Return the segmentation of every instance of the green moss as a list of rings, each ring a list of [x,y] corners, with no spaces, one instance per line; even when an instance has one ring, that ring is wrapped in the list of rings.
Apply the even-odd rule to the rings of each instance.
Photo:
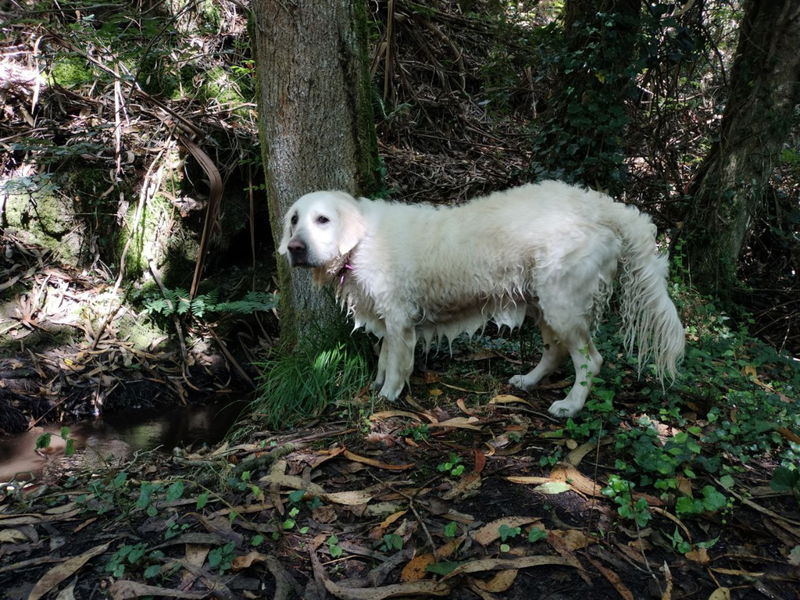
[[[168,338],[165,331],[156,326],[156,324],[149,320],[133,317],[128,313],[118,320],[115,324],[118,330],[120,338],[132,343],[135,348],[141,351],[152,350],[154,342],[158,341],[161,346]]]
[[[52,84],[61,86],[65,88],[75,88],[85,84],[93,83],[98,77],[86,60],[80,57],[74,56],[61,55],[56,58],[50,72],[50,80]]]
[[[70,264],[77,264],[81,243],[81,232],[82,228],[76,220],[74,206],[69,196],[63,193],[50,174],[13,179],[5,183],[4,188],[6,195],[5,216],[8,227],[17,231],[25,238],[51,250],[62,260]]]
[[[148,270],[148,261],[152,260],[157,266],[162,262],[174,222],[175,211],[168,199],[158,193],[147,202],[138,220],[136,218],[137,204],[133,202],[129,208],[122,234],[118,242],[120,256],[127,243],[126,268],[126,274],[128,278],[138,278]]]
[[[240,81],[221,67],[215,67],[207,72],[205,82],[203,88],[203,94],[206,99],[214,99],[222,105],[240,105],[247,102],[242,92]]]

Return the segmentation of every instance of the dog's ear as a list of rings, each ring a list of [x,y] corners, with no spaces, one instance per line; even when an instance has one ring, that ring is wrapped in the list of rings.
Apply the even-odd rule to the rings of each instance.
[[[343,195],[346,196],[345,201],[339,204],[338,209],[340,219],[341,227],[339,234],[338,245],[339,254],[344,255],[353,249],[366,234],[366,224],[362,213],[359,206],[359,201],[349,195]]]
[[[283,228],[283,232],[281,240],[278,247],[278,251],[279,255],[286,255],[288,252],[288,244],[291,238],[291,229],[290,216],[295,208],[293,206],[286,214],[284,218]]]

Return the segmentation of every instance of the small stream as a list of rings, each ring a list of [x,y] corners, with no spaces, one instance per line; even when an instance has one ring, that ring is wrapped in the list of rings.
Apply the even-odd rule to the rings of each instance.
[[[78,454],[109,456],[122,460],[137,451],[158,449],[169,452],[175,447],[217,443],[222,440],[239,414],[247,406],[247,400],[194,406],[178,407],[157,413],[137,411],[119,411],[94,420],[70,424],[69,429]],[[41,472],[47,464],[64,453],[65,442],[57,435],[62,428],[57,425],[48,425],[14,436],[0,437],[0,482],[31,479]],[[36,441],[46,431],[52,434],[50,448],[36,451]]]

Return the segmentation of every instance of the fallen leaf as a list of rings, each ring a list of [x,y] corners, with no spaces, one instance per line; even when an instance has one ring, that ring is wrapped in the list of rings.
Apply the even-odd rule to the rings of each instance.
[[[309,544],[309,553],[314,574],[314,579],[322,584],[328,592],[341,600],[378,600],[406,596],[448,596],[451,592],[450,586],[440,582],[425,580],[368,588],[351,588],[336,583],[329,579],[316,553],[316,549],[323,543],[326,538],[325,534],[319,534]]]
[[[423,421],[422,416],[414,412],[399,410],[389,410],[385,411],[381,411],[370,415],[369,420],[381,420],[396,417],[407,417],[419,421]]]
[[[193,592],[148,585],[133,581],[127,580],[117,580],[110,586],[109,591],[113,600],[125,600],[147,596],[157,596],[180,599],[200,599],[208,597],[208,592]]]
[[[186,543],[184,555],[185,554],[184,562],[189,568],[185,569],[181,577],[179,589],[189,589],[194,584],[211,548],[209,544]]]
[[[549,530],[550,534],[559,538],[563,544],[564,548],[571,552],[587,547],[597,541],[594,538],[578,530],[571,529],[569,530]]]
[[[489,402],[489,404],[497,404],[520,403],[525,404],[529,406],[533,406],[530,402],[520,397],[514,395],[508,394],[501,394],[493,397]]]
[[[697,548],[685,553],[684,556],[688,559],[694,562],[704,565],[710,563],[710,558],[708,552],[706,548],[700,547],[702,548]]]
[[[504,525],[509,528],[520,527],[539,521],[539,517],[526,517],[519,516],[515,517],[508,517],[495,520],[481,527],[470,535],[473,540],[483,546],[488,545],[500,537],[499,528]]]
[[[478,418],[472,417],[467,418],[463,417],[454,417],[444,421],[429,424],[429,428],[440,427],[447,427],[467,429],[478,431],[482,430],[480,426],[474,424],[479,422]]]
[[[464,398],[459,398],[456,400],[456,404],[459,408],[463,412],[470,416],[476,415],[476,411],[468,408],[465,403]]]
[[[473,471],[477,473],[481,473],[485,467],[486,463],[486,454],[480,450],[476,448],[473,452],[474,460],[474,464]]]
[[[336,457],[344,452],[344,447],[339,447],[329,450],[322,450],[318,452],[318,456],[314,458],[311,462],[309,466],[313,469],[318,467],[325,462],[331,459]]]
[[[792,431],[785,427],[778,427],[777,432],[787,440],[800,445],[800,436]]]
[[[619,595],[625,600],[634,600],[634,596],[617,574],[617,573],[601,564],[599,561],[587,556],[587,560],[613,585]]]
[[[373,494],[365,490],[354,490],[352,491],[347,491],[328,493],[322,494],[320,497],[324,500],[337,504],[353,506],[355,505],[366,504],[372,499]]]
[[[0,531],[0,543],[16,543],[21,542],[28,541],[28,536],[23,532],[17,529],[5,529]]]
[[[474,584],[481,590],[491,593],[499,593],[507,591],[514,582],[518,574],[518,570],[504,570],[495,574],[494,576],[487,580],[473,579]]]
[[[231,567],[233,571],[238,571],[250,567],[254,562],[265,563],[269,558],[269,556],[254,550],[245,555],[237,556],[232,560]]]
[[[533,488],[533,490],[543,494],[551,495],[563,493],[572,489],[571,485],[565,482],[559,481],[548,481]]]
[[[325,490],[318,484],[304,480],[302,477],[275,472],[271,472],[267,475],[262,477],[257,481],[262,484],[269,484],[271,488],[277,491],[281,488],[287,488],[295,490],[305,490],[310,494],[316,496],[322,496],[326,494]],[[272,504],[275,504],[274,498]]]
[[[437,561],[432,553],[427,553],[416,556],[405,565],[401,572],[400,577],[400,582],[412,582],[424,579],[428,574],[427,567]]]
[[[394,513],[388,516],[380,525],[381,528],[387,528],[393,523],[408,512],[407,510],[402,510]]]
[[[68,559],[47,571],[36,583],[28,596],[28,600],[37,600],[59,585],[60,583],[83,567],[83,565],[94,557],[106,551],[112,542],[110,542],[97,546],[77,556]]]
[[[541,484],[551,482],[551,480],[549,477],[537,476],[509,476],[505,479],[513,483],[524,484]]]
[[[404,579],[401,573],[401,581],[415,581],[423,578],[428,574],[427,567],[451,556],[457,550],[464,540],[464,535],[451,540],[436,550],[435,553],[428,553],[420,555],[409,561],[403,571],[408,579]]]
[[[77,582],[77,577],[71,583],[60,591],[54,600],[75,600],[74,592],[75,586]]]
[[[671,571],[667,562],[665,561],[662,569],[664,573],[665,579],[665,587],[660,600],[672,600],[673,580]]]
[[[569,540],[564,537],[560,531],[556,530],[547,530],[547,540],[550,545],[567,563],[576,568],[578,574],[588,585],[592,585],[589,577],[578,558],[570,548]]]
[[[711,570],[717,573],[728,575],[741,576],[751,578],[759,578],[764,576],[764,572],[754,572],[735,569],[719,568],[711,568]]]
[[[536,555],[511,559],[482,559],[461,564],[441,579],[443,581],[462,574],[494,570],[517,570],[521,569],[547,565],[554,566],[575,566],[562,557],[547,555]]]
[[[453,487],[441,496],[443,500],[450,500],[464,497],[468,494],[474,494],[481,487],[481,477],[479,473],[473,471],[468,473],[459,479]]]
[[[561,481],[569,484],[575,490],[589,496],[602,496],[601,492],[602,486],[576,469],[572,464],[560,463],[554,467],[550,474],[550,478],[555,481]]]
[[[353,461],[383,469],[390,470],[405,470],[413,468],[416,465],[412,464],[393,465],[381,462],[379,460],[361,456],[354,453],[346,449],[343,453],[346,458]]]
[[[729,588],[725,587],[718,588],[709,596],[708,600],[731,600],[731,592]]]

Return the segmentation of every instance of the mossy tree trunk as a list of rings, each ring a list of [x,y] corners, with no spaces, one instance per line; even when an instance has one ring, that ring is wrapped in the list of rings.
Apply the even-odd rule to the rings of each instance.
[[[379,189],[377,144],[371,107],[371,93],[366,45],[367,9],[364,0],[320,1],[314,0],[255,0],[252,4],[254,51],[259,78],[260,133],[272,231],[276,246],[281,234],[282,217],[290,205],[303,194],[321,189],[340,189],[355,194],[367,195]],[[330,295],[314,288],[306,271],[289,269],[284,259],[278,258],[278,270],[281,293],[281,317],[282,337],[291,342],[311,324],[322,326],[341,316]]]
[[[746,0],[730,82],[729,98],[724,112],[719,139],[709,151],[695,177],[691,191],[693,203],[683,230],[693,284],[705,292],[728,296],[735,286],[737,263],[753,219],[763,204],[773,166],[792,125],[794,108],[800,101],[800,3],[796,0]]]
[[[537,158],[534,167],[540,176],[564,179],[615,192],[620,191],[623,183],[624,137],[628,122],[624,103],[630,96],[639,66],[637,47],[642,4],[639,0],[567,0],[564,5],[563,39],[548,59],[556,61],[557,79],[551,100],[540,124],[540,136],[534,141]]]

